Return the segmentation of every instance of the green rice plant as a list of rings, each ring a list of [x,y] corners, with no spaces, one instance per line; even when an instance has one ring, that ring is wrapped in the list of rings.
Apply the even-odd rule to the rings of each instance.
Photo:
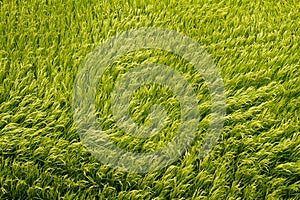
[[[234,1],[217,0],[205,1],[156,1],[152,0],[138,1],[125,0],[117,1],[96,1],[50,0],[34,1],[2,0],[0,4],[0,182],[0,199],[300,199],[300,64],[299,60],[300,22],[300,4],[295,0],[263,1],[240,0]],[[226,90],[226,107],[227,113],[223,130],[217,143],[207,157],[199,159],[199,151],[211,118],[210,114],[211,102],[207,87],[200,74],[195,73],[194,67],[172,53],[151,49],[147,49],[128,53],[114,62],[105,73],[98,85],[96,103],[98,121],[115,144],[130,151],[153,151],[163,146],[173,137],[179,122],[178,103],[171,91],[159,86],[146,86],[139,89],[132,97],[130,108],[131,116],[139,123],[148,124],[147,109],[160,98],[169,112],[165,131],[148,139],[134,139],[114,125],[110,105],[110,95],[116,81],[129,70],[137,65],[155,62],[173,67],[185,77],[196,92],[201,119],[196,137],[190,148],[175,162],[160,170],[143,174],[120,171],[102,164],[82,144],[73,121],[72,102],[72,94],[75,78],[86,56],[101,42],[116,34],[128,30],[142,27],[159,27],[180,32],[192,38],[204,47],[214,61],[223,79]]]

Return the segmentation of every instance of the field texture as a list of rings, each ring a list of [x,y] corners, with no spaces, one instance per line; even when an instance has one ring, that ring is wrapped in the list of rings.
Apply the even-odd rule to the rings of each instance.
[[[297,0],[280,1],[253,1],[249,0],[223,1],[210,0],[180,1],[136,1],[56,0],[26,1],[4,0],[0,2],[0,199],[233,199],[300,199],[300,29],[300,4]],[[204,47],[214,61],[223,79],[226,92],[226,119],[220,138],[208,156],[203,159],[199,159],[199,149],[210,120],[210,96],[200,74],[196,74],[192,67],[182,59],[172,53],[153,49],[147,49],[129,53],[121,57],[108,67],[99,84],[95,101],[99,123],[116,145],[129,151],[151,152],[167,144],[180,122],[179,104],[171,91],[157,85],[145,85],[134,93],[129,108],[132,117],[136,123],[145,124],[150,122],[146,111],[159,98],[168,113],[167,125],[163,132],[148,139],[140,139],[127,135],[114,125],[110,103],[110,95],[119,76],[138,65],[153,62],[168,65],[181,72],[196,92],[201,118],[196,139],[183,156],[169,166],[154,172],[144,174],[121,171],[104,165],[92,156],[82,143],[73,122],[72,95],[75,78],[84,60],[100,42],[123,31],[143,27],[159,27],[180,32],[192,38]]]

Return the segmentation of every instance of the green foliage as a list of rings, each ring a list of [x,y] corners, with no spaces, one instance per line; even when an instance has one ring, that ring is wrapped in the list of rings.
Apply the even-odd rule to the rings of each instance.
[[[300,95],[299,28],[300,6],[298,2],[292,0],[282,1],[252,1],[248,0],[228,1],[153,1],[94,1],[52,0],[32,1],[5,0],[0,3],[0,199],[195,199],[300,199]],[[72,87],[78,70],[85,57],[102,41],[125,30],[140,27],[161,27],[181,32],[196,40],[204,47],[214,60],[223,78],[226,89],[227,101],[227,113],[225,125],[219,141],[209,155],[201,161],[198,157],[199,149],[210,119],[210,101],[206,86],[199,74],[195,74],[191,66],[170,53],[151,50],[133,52],[115,61],[100,82],[96,99],[99,120],[118,146],[138,151],[150,151],[165,145],[178,125],[178,111],[172,93],[157,87],[145,87],[136,92],[131,105],[132,116],[140,123],[147,123],[147,117],[137,113],[156,99],[147,99],[152,91],[156,91],[159,96],[165,93],[170,97],[164,100],[170,119],[167,131],[146,141],[134,140],[113,126],[109,104],[110,92],[119,76],[138,64],[155,62],[172,66],[184,75],[196,91],[202,118],[196,140],[188,151],[176,162],[161,170],[146,174],[125,173],[103,165],[93,158],[81,143],[72,120]]]

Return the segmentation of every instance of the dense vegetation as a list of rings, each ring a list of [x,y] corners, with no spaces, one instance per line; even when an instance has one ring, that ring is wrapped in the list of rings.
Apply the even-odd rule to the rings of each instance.
[[[300,47],[300,4],[296,1],[255,1],[245,0],[229,1],[203,0],[189,1],[156,1],[152,0],[140,1],[99,1],[49,0],[33,1],[2,0],[0,4],[0,161],[0,199],[103,199],[251,199],[300,199]],[[210,103],[205,86],[196,88],[198,94],[202,119],[197,139],[184,156],[170,166],[155,172],[144,174],[123,172],[104,165],[97,161],[81,143],[73,122],[72,103],[72,89],[77,72],[87,55],[102,41],[120,32],[140,27],[162,27],[180,32],[194,39],[204,47],[216,64],[224,81],[227,99],[227,114],[225,124],[218,143],[206,158],[199,160],[197,151],[201,145],[201,138],[207,127]],[[134,63],[155,61],[172,65],[172,56],[165,52],[146,50],[130,54],[115,62],[111,69],[124,69]],[[99,115],[103,115],[106,111],[101,103],[107,93],[98,92],[98,107]],[[190,72],[190,82],[201,85],[199,77]],[[108,84],[105,88],[109,90],[112,79],[108,70],[105,76]],[[136,92],[135,99],[144,95],[140,92]],[[127,148],[134,148],[129,138]],[[139,105],[132,102],[131,109]],[[151,92],[152,87],[143,89]],[[155,88],[165,94],[162,88]],[[156,148],[155,144],[150,148]]]

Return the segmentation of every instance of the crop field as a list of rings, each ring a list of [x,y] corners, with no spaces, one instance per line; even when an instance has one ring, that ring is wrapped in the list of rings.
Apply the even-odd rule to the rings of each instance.
[[[250,0],[176,0],[107,1],[85,0],[26,0],[0,0],[0,199],[185,199],[295,199],[300,200],[300,3],[295,0],[262,1]],[[132,51],[113,60],[99,79],[94,98],[96,115],[99,125],[113,144],[129,152],[151,153],[165,146],[175,137],[181,122],[181,104],[171,90],[158,84],[144,84],[132,94],[128,108],[130,116],[135,123],[144,126],[151,124],[150,111],[154,104],[163,107],[166,112],[165,125],[159,133],[145,138],[136,137],[118,127],[114,120],[111,95],[117,83],[123,75],[141,65],[156,63],[169,66],[183,76],[195,93],[200,119],[195,137],[190,145],[178,159],[162,168],[144,173],[122,170],[101,162],[84,143],[74,122],[74,93],[76,78],[85,60],[98,45],[110,38],[125,31],[149,27],[175,31],[192,39],[203,47],[215,64],[224,84],[226,99],[226,113],[223,126],[216,143],[205,157],[198,156],[212,117],[212,99],[206,82],[190,63],[174,53],[158,49],[143,49]],[[87,95],[83,89],[80,94]]]

